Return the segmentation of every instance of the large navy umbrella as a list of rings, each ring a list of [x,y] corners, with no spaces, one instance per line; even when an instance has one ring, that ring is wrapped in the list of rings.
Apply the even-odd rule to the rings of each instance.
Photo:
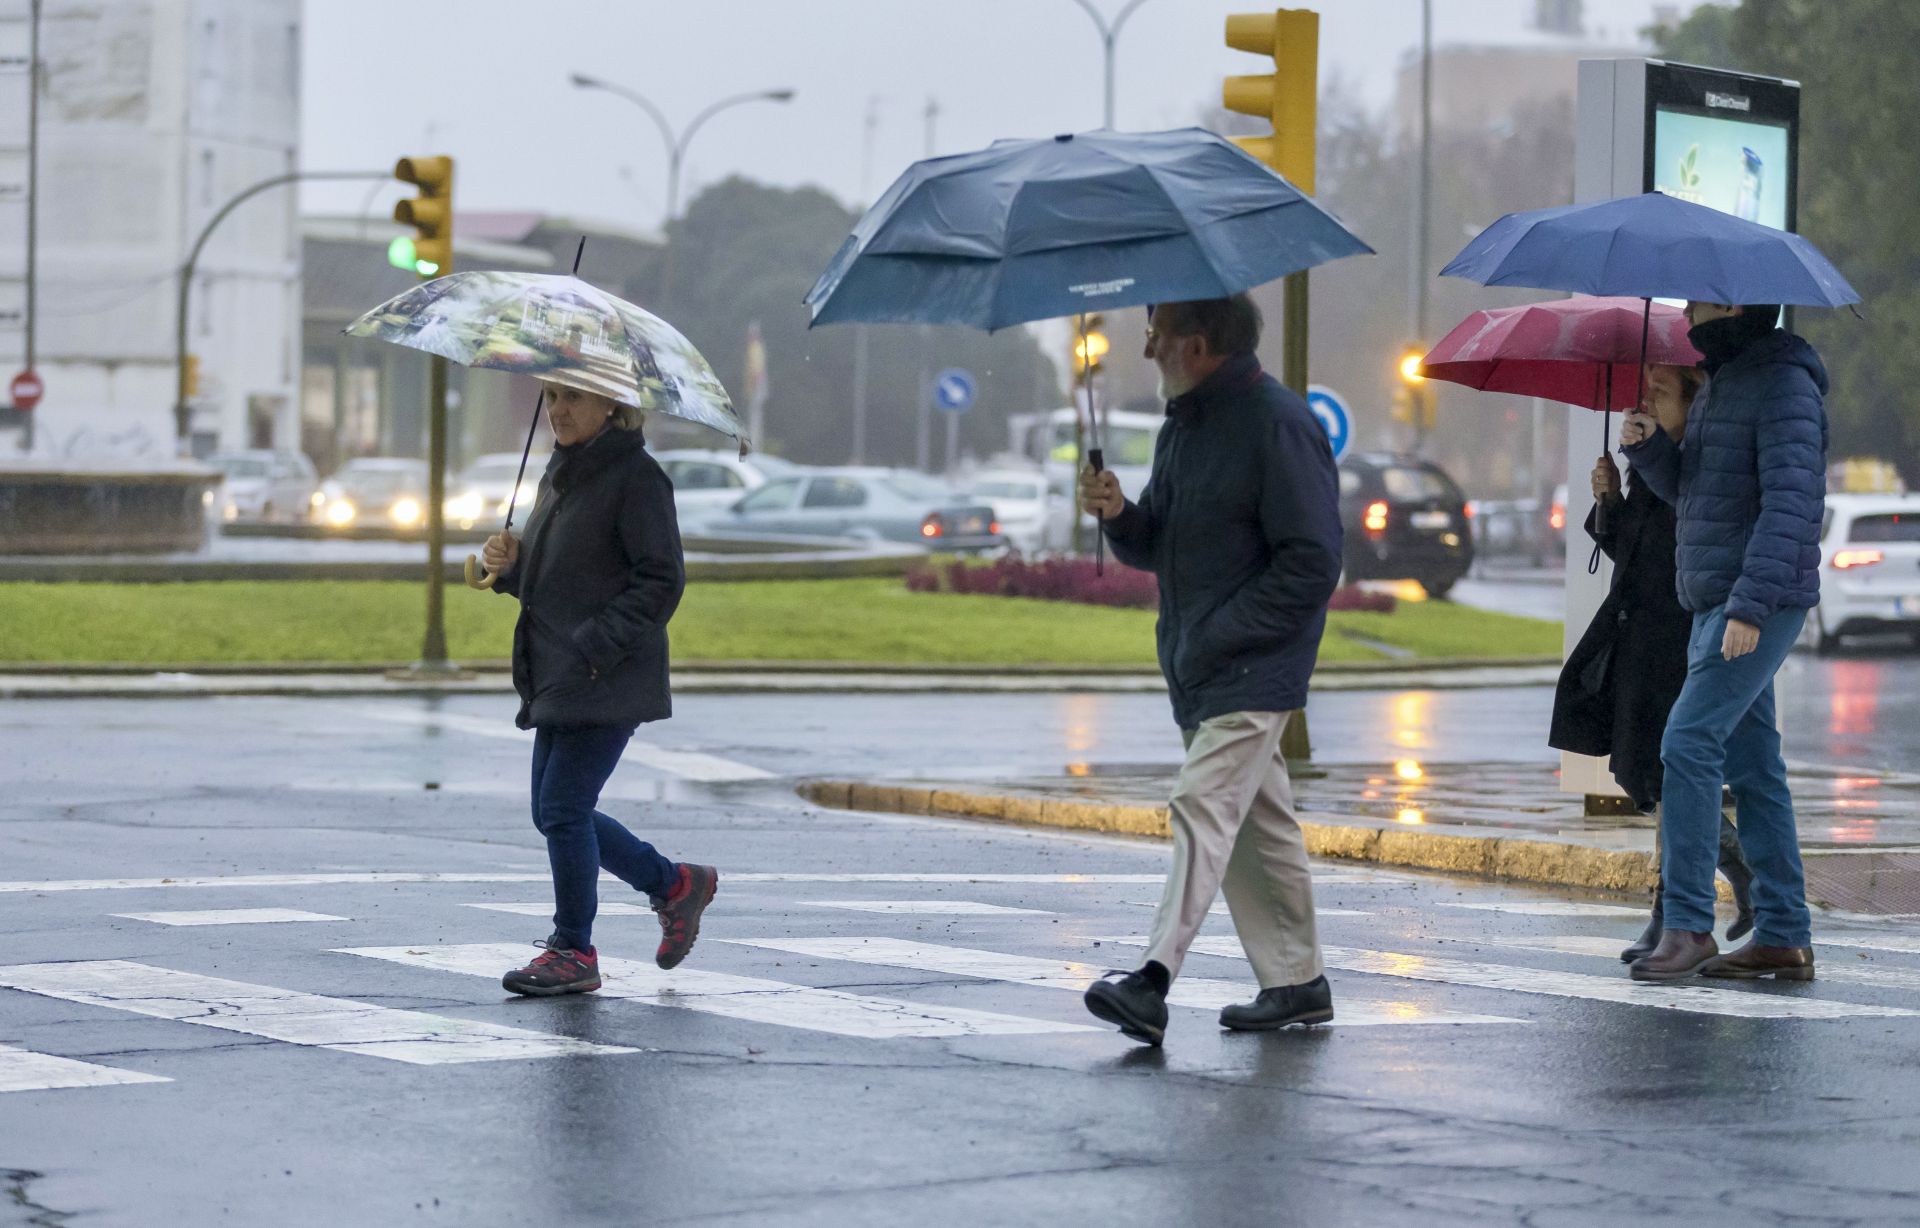
[[[959,324],[993,330],[1042,319],[1155,303],[1220,298],[1335,259],[1373,250],[1308,197],[1230,142],[1208,131],[1194,128],[1151,133],[1094,132],[1035,140],[1002,140],[981,151],[915,162],[869,209],[806,297],[814,323],[863,322]]]
[[[1513,213],[1499,219],[1475,238],[1440,272],[1486,285],[1561,290],[1595,295],[1682,299],[1723,304],[1789,304],[1836,307],[1860,302],[1860,297],[1816,246],[1800,236],[1656,192],[1600,202]]]

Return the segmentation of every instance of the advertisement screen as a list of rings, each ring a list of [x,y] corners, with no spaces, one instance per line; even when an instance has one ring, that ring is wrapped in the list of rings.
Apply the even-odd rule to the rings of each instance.
[[[1652,177],[1655,190],[1779,229],[1789,228],[1788,204],[1794,181],[1790,165],[1789,127],[1785,125],[1661,107],[1655,112]]]

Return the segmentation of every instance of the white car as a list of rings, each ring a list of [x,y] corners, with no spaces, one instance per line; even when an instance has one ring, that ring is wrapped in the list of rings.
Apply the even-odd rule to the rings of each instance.
[[[976,473],[962,485],[971,497],[992,507],[1003,534],[1013,546],[1024,554],[1038,553],[1044,546],[1050,502],[1045,475],[1037,470],[992,470]]]
[[[1920,494],[1836,494],[1827,496],[1820,571],[1821,600],[1809,614],[1802,638],[1820,652],[1830,652],[1844,635],[1906,631],[1920,646]]]
[[[526,461],[525,474],[516,487],[516,477],[521,471],[521,455],[517,453],[498,453],[479,456],[452,482],[444,506],[446,524],[466,530],[492,522],[503,523],[512,503],[516,525],[523,524],[534,503],[540,480],[551,457],[544,453],[530,455]]]
[[[682,531],[698,528],[702,523],[726,511],[748,494],[765,484],[773,475],[785,476],[797,471],[797,467],[773,457],[752,455],[743,460],[731,450],[671,449],[654,454],[673,483],[676,512]]]
[[[318,481],[313,465],[303,453],[287,450],[258,449],[220,453],[209,458],[208,464],[224,473],[221,501],[222,519],[227,522],[298,522],[306,519],[314,503]]]

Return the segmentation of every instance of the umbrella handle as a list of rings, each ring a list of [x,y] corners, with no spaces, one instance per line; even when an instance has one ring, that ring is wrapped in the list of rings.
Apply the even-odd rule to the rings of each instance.
[[[482,591],[491,589],[498,578],[497,573],[488,572],[480,574],[483,570],[479,565],[479,561],[475,555],[469,554],[464,565],[464,579],[468,587]]]

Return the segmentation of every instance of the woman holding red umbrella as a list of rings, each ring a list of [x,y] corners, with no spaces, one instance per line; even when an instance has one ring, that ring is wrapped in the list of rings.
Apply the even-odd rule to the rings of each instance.
[[[1663,777],[1661,742],[1668,715],[1685,680],[1692,616],[1679,605],[1676,587],[1676,511],[1638,479],[1622,494],[1621,475],[1610,455],[1602,455],[1591,475],[1597,513],[1589,515],[1585,530],[1615,565],[1610,592],[1564,666],[1557,690],[1548,743],[1558,749],[1607,758],[1616,780],[1642,812],[1658,813]],[[1689,405],[1705,378],[1697,368],[1663,365],[1648,367],[1642,408],[1656,417],[1661,429],[1677,441],[1682,437]],[[1734,825],[1722,814],[1719,869],[1731,884],[1739,915],[1727,934],[1733,941],[1752,929],[1751,880]],[[1652,951],[1664,926],[1661,896],[1656,892],[1648,928],[1620,957],[1627,963]]]

